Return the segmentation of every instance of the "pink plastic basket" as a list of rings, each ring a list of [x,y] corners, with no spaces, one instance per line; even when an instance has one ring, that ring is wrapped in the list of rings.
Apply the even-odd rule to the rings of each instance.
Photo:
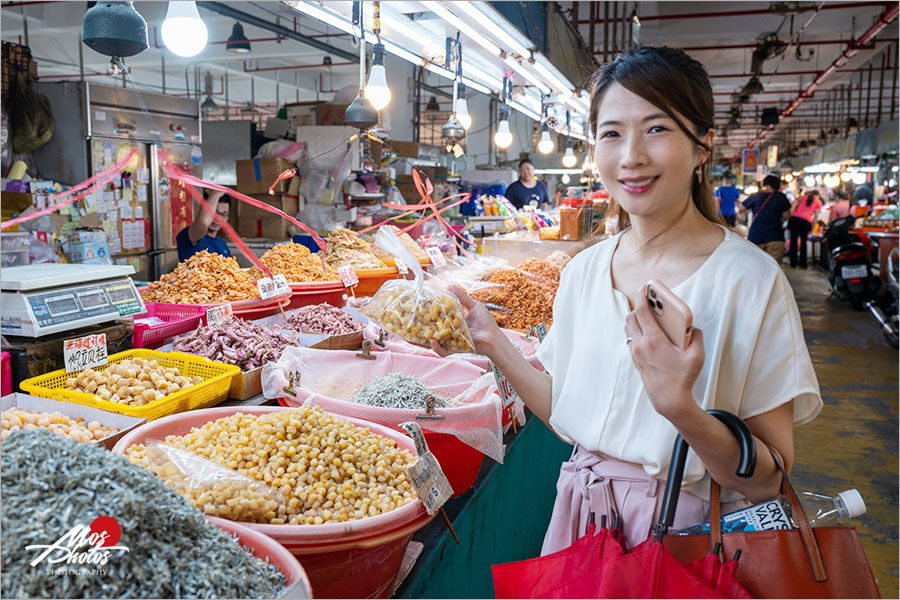
[[[8,394],[12,393],[11,364],[11,353],[4,351],[0,355],[2,358],[2,366],[0,366],[0,395],[4,396]]]
[[[136,315],[134,325],[133,348],[155,349],[161,347],[167,338],[192,331],[205,321],[205,314],[208,306],[202,305],[189,305],[146,302],[147,312],[140,315]],[[165,322],[153,325],[138,322],[142,319],[154,318],[160,319]]]

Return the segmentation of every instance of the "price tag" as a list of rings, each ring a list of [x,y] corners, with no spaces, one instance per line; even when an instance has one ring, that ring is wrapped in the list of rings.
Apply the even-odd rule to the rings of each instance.
[[[108,364],[106,333],[65,340],[64,345],[64,356],[65,368],[67,373],[84,370],[89,367],[102,366]]]
[[[276,295],[275,290],[275,285],[272,279],[267,277],[257,280],[257,285],[260,295],[262,299],[267,299],[272,297]]]
[[[409,269],[405,263],[400,259],[395,257],[395,263],[398,270],[401,275],[405,275],[409,273]]]
[[[274,276],[273,281],[275,288],[275,295],[281,295],[292,292],[288,283],[284,274],[279,274]]]
[[[546,337],[548,332],[546,322],[542,322],[533,328],[534,333],[541,343]]]
[[[447,263],[446,259],[443,254],[438,247],[431,246],[425,249],[433,265],[437,267],[444,267]]]
[[[491,366],[502,401],[502,406],[504,410],[510,407],[515,401],[518,395],[506,377],[492,361]]]
[[[420,426],[415,421],[399,424],[414,440],[419,455],[416,461],[407,469],[407,477],[416,490],[418,496],[423,502],[429,515],[434,515],[453,494],[452,488],[435,457],[428,449]]]
[[[352,287],[358,284],[359,280],[357,275],[354,269],[351,266],[348,265],[338,268],[338,273],[342,281],[347,288]]]
[[[286,277],[282,274],[278,274],[271,278],[266,277],[258,280],[257,285],[262,299],[266,299],[285,294],[290,292],[291,288],[287,282]]]
[[[213,307],[206,311],[207,321],[207,325],[214,326],[225,320],[232,318],[233,314],[232,305],[230,303]]]

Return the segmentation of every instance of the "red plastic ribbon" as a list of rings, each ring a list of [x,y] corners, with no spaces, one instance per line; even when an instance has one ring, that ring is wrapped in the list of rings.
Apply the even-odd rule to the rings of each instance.
[[[323,256],[327,251],[327,243],[313,230],[303,223],[271,205],[226,187],[201,180],[192,174],[188,173],[173,165],[165,167],[170,178],[178,179],[186,184],[221,191],[232,197],[247,203],[253,206],[279,216],[287,220],[312,236],[318,247],[323,251]]]
[[[67,190],[51,196],[47,201],[50,201],[85,190],[85,191],[62,201],[35,212],[6,221],[0,224],[0,231],[36,219],[64,208],[83,198],[86,194],[95,192],[102,188],[126,167],[138,149],[133,149],[120,162]]]
[[[471,260],[471,255],[456,241],[456,237],[467,243],[469,242],[464,238],[450,226],[437,209],[435,203],[431,198],[434,188],[427,176],[423,184],[422,177],[416,169],[413,169],[413,177],[416,187],[422,198],[423,203],[426,203],[432,210],[434,214],[432,216],[436,217],[438,221],[449,237],[460,251],[464,255]]]
[[[268,188],[268,195],[274,195],[274,188],[280,181],[293,178],[297,172],[295,168],[291,168],[286,170],[282,172]]]

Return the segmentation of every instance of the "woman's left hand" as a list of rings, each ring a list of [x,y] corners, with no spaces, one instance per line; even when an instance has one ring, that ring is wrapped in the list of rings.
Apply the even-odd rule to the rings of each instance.
[[[646,286],[638,294],[636,309],[626,316],[625,335],[631,340],[628,344],[632,359],[641,376],[645,390],[657,412],[670,419],[697,407],[693,397],[693,387],[703,367],[705,356],[702,331],[693,327],[688,335],[686,348],[681,348],[672,343],[658,324],[646,297]]]

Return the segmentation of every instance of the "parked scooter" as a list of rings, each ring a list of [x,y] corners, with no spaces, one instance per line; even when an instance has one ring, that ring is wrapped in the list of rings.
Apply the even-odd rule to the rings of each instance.
[[[886,264],[880,267],[887,270],[887,282],[882,284],[882,286],[876,294],[875,299],[866,303],[867,307],[882,327],[885,339],[890,346],[896,349],[898,348],[898,279],[900,279],[900,253],[896,247],[889,253]]]
[[[855,217],[847,216],[836,220],[829,224],[823,236],[832,294],[840,300],[849,301],[853,310],[862,310],[866,299],[871,297],[881,284],[873,275],[869,249],[860,241],[860,237],[849,230],[854,226]]]

